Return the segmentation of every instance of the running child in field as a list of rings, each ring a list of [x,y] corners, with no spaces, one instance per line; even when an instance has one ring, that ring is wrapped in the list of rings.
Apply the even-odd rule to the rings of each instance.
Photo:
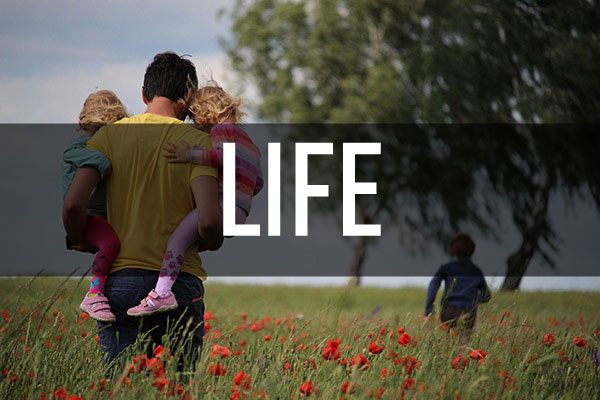
[[[450,244],[450,254],[455,260],[440,267],[429,284],[425,309],[425,317],[431,314],[436,295],[442,281],[444,281],[444,292],[441,302],[441,322],[447,324],[451,327],[456,327],[457,322],[464,320],[465,336],[469,337],[474,327],[478,304],[488,302],[492,297],[481,270],[471,261],[471,257],[475,250],[475,244],[471,237],[463,233],[456,234]]]
[[[106,322],[115,322],[115,317],[103,292],[107,275],[120,249],[120,241],[113,229],[107,221],[106,198],[104,179],[111,174],[110,162],[104,155],[97,151],[86,149],[86,143],[103,126],[117,121],[128,116],[126,109],[114,92],[106,90],[101,90],[90,94],[86,99],[79,117],[79,129],[84,133],[71,141],[63,155],[62,169],[63,181],[63,194],[67,195],[78,168],[87,166],[95,168],[99,171],[103,180],[96,186],[89,198],[86,224],[83,238],[90,244],[98,249],[92,265],[89,289],[80,305],[81,310],[87,313],[93,319]],[[73,246],[67,238],[67,249],[84,250],[79,246]]]
[[[196,145],[192,147],[184,141],[175,144],[169,143],[164,147],[164,154],[170,163],[191,163],[216,167],[219,171],[221,184],[220,198],[222,203],[223,143],[236,143],[236,200],[236,224],[244,224],[250,212],[253,198],[259,193],[263,186],[263,181],[260,164],[261,152],[244,130],[235,125],[240,122],[242,116],[241,107],[242,100],[229,95],[220,87],[215,84],[203,87],[193,94],[188,104],[195,126],[202,130],[210,133],[213,149],[204,149]],[[171,310],[178,307],[177,301],[171,290],[183,264],[183,256],[190,245],[198,241],[198,212],[194,210],[184,218],[169,239],[165,255],[156,286],[138,306],[130,308],[127,313],[132,316],[143,316]]]

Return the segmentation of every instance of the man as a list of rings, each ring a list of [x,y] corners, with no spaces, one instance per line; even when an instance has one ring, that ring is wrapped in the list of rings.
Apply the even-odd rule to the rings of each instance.
[[[87,146],[104,154],[112,164],[112,175],[106,180],[108,220],[121,241],[121,248],[106,282],[105,293],[116,319],[114,324],[98,322],[100,342],[108,362],[112,361],[128,346],[135,342],[139,334],[146,334],[150,342],[148,353],[163,340],[164,333],[173,332],[171,350],[186,356],[186,361],[193,363],[197,359],[203,338],[203,317],[204,309],[202,280],[206,275],[202,267],[197,248],[190,248],[185,255],[182,271],[172,289],[180,306],[176,310],[140,319],[126,315],[127,309],[138,304],[154,286],[158,276],[168,238],[181,220],[196,206],[198,212],[199,250],[217,250],[222,244],[222,219],[219,207],[217,172],[214,168],[189,164],[169,164],[160,151],[166,143],[183,140],[205,147],[211,147],[209,136],[183,123],[186,109],[181,100],[198,87],[194,63],[173,53],[168,52],[156,55],[146,70],[141,96],[147,107],[145,113],[125,119],[103,128],[90,139]],[[83,235],[87,202],[91,191],[100,181],[100,174],[94,167],[84,167],[78,169],[65,199],[63,215],[68,239],[76,246],[85,246]],[[180,368],[184,367],[180,358]]]

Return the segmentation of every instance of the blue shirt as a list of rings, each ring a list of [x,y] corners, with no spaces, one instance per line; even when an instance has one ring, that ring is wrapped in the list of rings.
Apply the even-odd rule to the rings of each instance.
[[[490,293],[482,272],[469,258],[465,258],[442,265],[435,274],[430,283],[427,292],[427,297],[425,310],[426,316],[431,313],[435,298],[442,281],[444,281],[444,292],[441,303],[469,310],[474,309],[478,302],[485,302],[489,300]]]
[[[65,196],[74,178],[76,170],[80,167],[89,166],[96,168],[103,175],[110,166],[110,162],[103,154],[98,151],[86,148],[86,145],[91,136],[87,135],[81,135],[71,140],[67,148],[63,153],[62,170],[62,177],[63,195]],[[88,215],[97,216],[106,216],[106,193],[104,180],[102,180],[91,193],[88,205]]]

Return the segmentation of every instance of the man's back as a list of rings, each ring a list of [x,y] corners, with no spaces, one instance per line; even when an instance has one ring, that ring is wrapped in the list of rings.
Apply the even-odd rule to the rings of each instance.
[[[210,139],[208,135],[182,123],[177,119],[150,114],[143,114],[124,119],[113,125],[108,125],[97,133],[88,143],[88,147],[103,152],[112,163],[112,175],[107,180],[107,202],[108,220],[119,237],[121,244],[121,250],[113,265],[113,272],[128,266],[159,271],[168,239],[179,223],[194,207],[194,200],[190,187],[190,181],[199,176],[210,176],[217,177],[217,172],[214,168],[189,164],[169,164],[162,155],[162,148],[164,144],[181,140],[207,148],[211,147]],[[196,249],[190,248],[185,255],[183,272],[188,272],[200,277],[205,277]]]

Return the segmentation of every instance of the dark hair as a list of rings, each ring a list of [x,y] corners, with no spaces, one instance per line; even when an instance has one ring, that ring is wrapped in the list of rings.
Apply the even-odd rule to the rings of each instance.
[[[190,90],[196,90],[198,85],[198,81],[194,64],[184,56],[180,56],[173,52],[166,52],[155,55],[153,60],[146,69],[143,86],[143,95],[150,102],[156,96],[166,97],[172,101],[177,101],[185,98]]]
[[[462,233],[458,233],[452,238],[450,245],[450,256],[456,256],[459,258],[463,258],[470,257],[474,253],[475,249],[475,243],[469,235]]]

